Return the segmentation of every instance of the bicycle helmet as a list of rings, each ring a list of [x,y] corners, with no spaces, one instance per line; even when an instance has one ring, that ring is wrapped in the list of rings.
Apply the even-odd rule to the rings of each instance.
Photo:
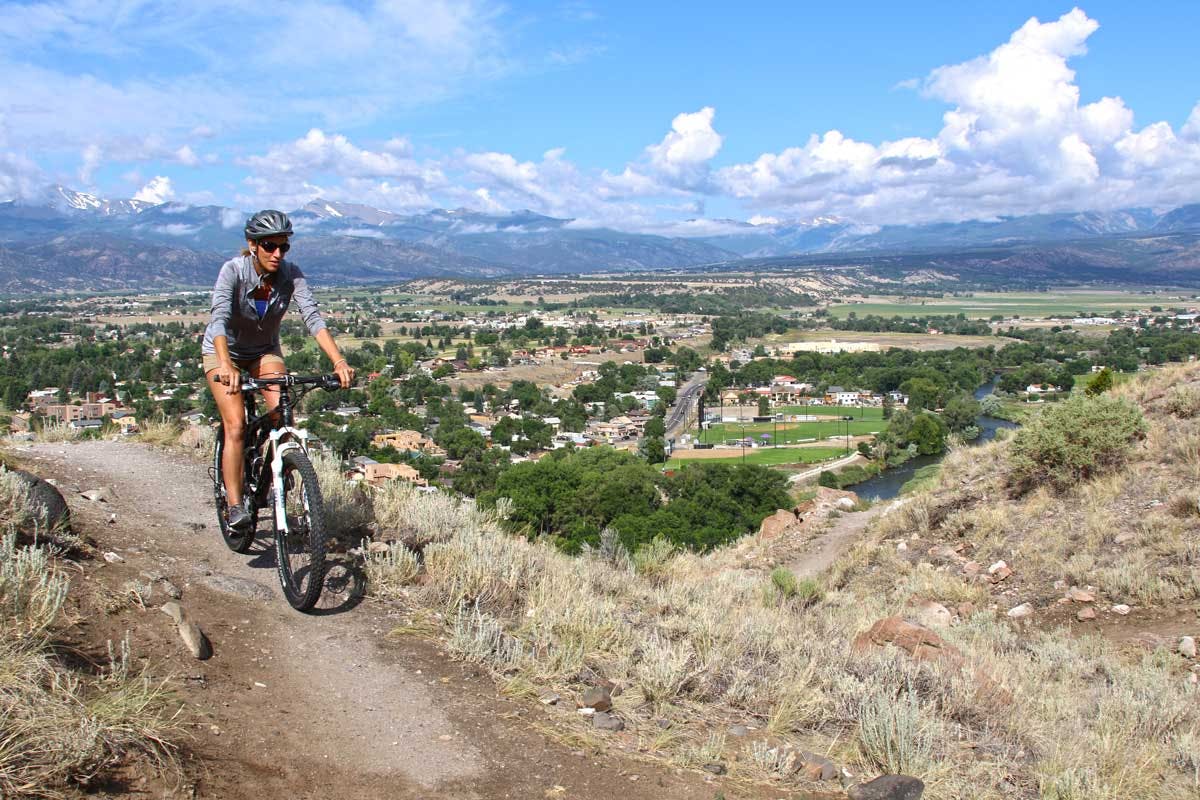
[[[247,220],[244,231],[246,239],[255,240],[278,235],[292,235],[293,229],[289,218],[285,213],[275,210],[260,210]]]

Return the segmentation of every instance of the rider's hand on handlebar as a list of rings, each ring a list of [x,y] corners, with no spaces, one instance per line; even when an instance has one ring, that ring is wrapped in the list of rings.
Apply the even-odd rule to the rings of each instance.
[[[241,374],[239,369],[233,364],[226,364],[219,367],[211,373],[213,380],[227,386],[227,394],[238,394],[241,390]]]
[[[334,372],[337,376],[343,389],[351,388],[355,375],[355,371],[345,360],[341,360],[334,368]]]

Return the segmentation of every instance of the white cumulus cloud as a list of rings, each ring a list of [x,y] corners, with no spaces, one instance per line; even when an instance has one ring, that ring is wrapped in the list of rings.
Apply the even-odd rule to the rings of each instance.
[[[154,204],[162,204],[173,198],[175,194],[169,178],[165,176],[156,176],[134,194],[133,199]]]
[[[1031,18],[1005,42],[984,56],[934,69],[921,84],[923,96],[950,104],[938,135],[875,143],[852,140],[836,130],[811,136],[805,144],[718,170],[715,179],[721,190],[757,209],[788,216],[836,215],[877,224],[989,218],[995,215],[1172,204],[1200,200],[1200,110],[1195,110],[1178,135],[1166,121],[1135,128],[1133,111],[1118,97],[1105,97],[1083,105],[1070,60],[1086,54],[1088,39],[1100,25],[1078,8],[1050,22]]]

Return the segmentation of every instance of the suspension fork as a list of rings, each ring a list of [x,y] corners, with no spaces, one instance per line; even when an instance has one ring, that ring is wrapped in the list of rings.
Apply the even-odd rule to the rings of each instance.
[[[272,484],[274,491],[273,504],[277,528],[283,531],[287,529],[285,498],[286,489],[283,465],[283,457],[288,452],[297,450],[307,453],[308,430],[289,427],[282,427],[271,430],[269,437],[270,460],[264,463],[264,471],[268,462],[272,475]]]

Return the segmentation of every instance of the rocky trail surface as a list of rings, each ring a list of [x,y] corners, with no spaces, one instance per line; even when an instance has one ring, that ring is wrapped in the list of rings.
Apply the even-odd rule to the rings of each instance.
[[[270,800],[274,798],[407,798],[467,800],[501,798],[712,798],[787,797],[787,791],[741,787],[706,775],[633,758],[629,741],[586,752],[566,737],[554,735],[550,708],[500,697],[491,678],[472,665],[454,661],[432,640],[387,634],[401,624],[400,610],[359,597],[354,573],[346,573],[346,590],[312,616],[291,611],[279,588],[269,543],[262,538],[248,556],[226,550],[217,530],[206,466],[194,458],[128,442],[97,441],[71,444],[42,443],[17,448],[12,454],[32,471],[53,481],[70,503],[75,531],[93,543],[99,557],[84,561],[73,590],[93,599],[97,611],[78,621],[70,644],[86,657],[102,660],[108,643],[129,633],[133,652],[157,676],[168,677],[181,703],[183,775],[168,779],[135,770],[96,791],[104,797],[183,797]],[[188,617],[198,623],[211,643],[212,657],[201,662],[190,655],[170,618],[158,609],[177,588]],[[82,493],[104,487],[103,499],[88,500]]]

